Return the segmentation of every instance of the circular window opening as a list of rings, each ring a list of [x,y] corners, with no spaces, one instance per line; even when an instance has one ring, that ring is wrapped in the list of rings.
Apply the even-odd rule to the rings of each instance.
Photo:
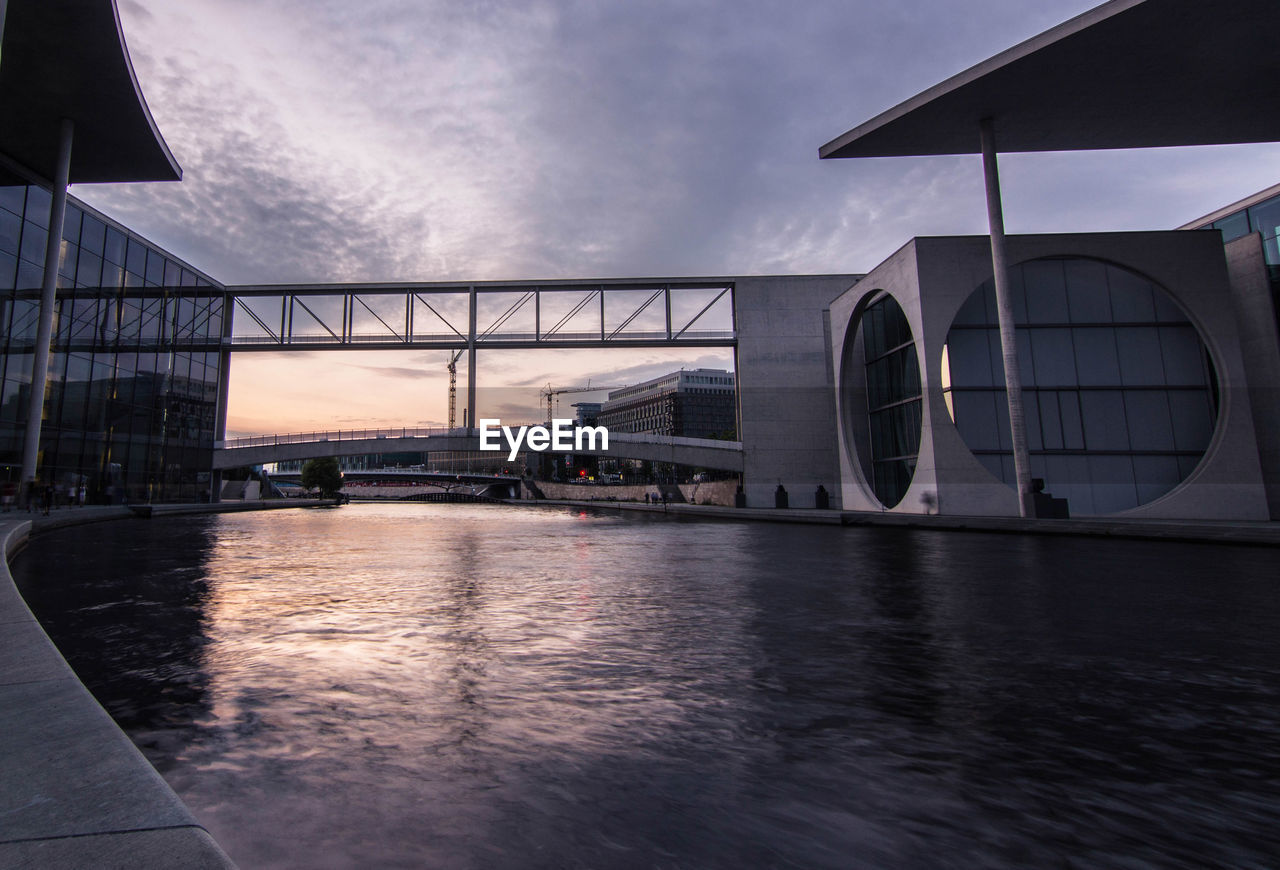
[[[1110,514],[1145,504],[1172,490],[1192,472],[1207,448],[1218,418],[1217,386],[1211,360],[1193,324],[1163,288],[1135,272],[1102,261],[1079,258],[1036,259],[1011,268],[1010,276],[1031,471],[1054,497],[1066,498],[1072,515]],[[957,313],[943,351],[941,376],[947,410],[967,446],[991,473],[1011,486],[1015,485],[1007,403],[993,286],[990,280],[976,289]]]
[[[902,307],[890,296],[885,293],[870,304],[860,318],[853,342],[845,353],[845,427],[866,481],[870,481],[876,498],[887,507],[894,507],[902,500],[913,479],[921,438],[921,380],[914,339]]]

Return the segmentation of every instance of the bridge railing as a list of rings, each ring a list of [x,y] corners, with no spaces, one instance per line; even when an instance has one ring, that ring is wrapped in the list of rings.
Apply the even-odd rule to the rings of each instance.
[[[440,435],[446,435],[453,431],[465,433],[465,429],[453,430],[443,427],[437,428],[401,428],[337,430],[317,432],[260,435],[229,438],[214,445],[219,448],[231,449],[235,448],[268,446],[297,443],[332,442],[402,438],[419,438]]]

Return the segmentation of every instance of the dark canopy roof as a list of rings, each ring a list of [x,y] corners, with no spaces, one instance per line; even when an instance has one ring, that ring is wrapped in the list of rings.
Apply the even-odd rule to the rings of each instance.
[[[980,152],[979,121],[992,117],[999,151],[1059,151],[1280,141],[1280,56],[1275,35],[1280,31],[1280,2],[1265,0],[1112,0],[960,73],[847,132],[819,149],[821,158],[962,154]]]
[[[47,180],[53,178],[61,120],[68,117],[76,123],[71,168],[71,183],[180,180],[181,170],[156,127],[137,84],[122,33],[114,0],[8,0],[0,59],[0,153]]]

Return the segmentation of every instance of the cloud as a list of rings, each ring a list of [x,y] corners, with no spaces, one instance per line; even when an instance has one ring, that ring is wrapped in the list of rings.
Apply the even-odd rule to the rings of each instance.
[[[161,5],[122,0],[119,10],[138,78],[159,126],[185,171],[180,184],[78,185],[74,193],[224,283],[483,280],[866,272],[914,235],[982,233],[986,228],[980,165],[975,157],[818,161],[818,146],[930,85],[1094,5],[1094,0],[989,0],[979,5],[925,0],[904,4],[815,0],[805,3],[711,0],[487,0],[467,4],[438,0],[197,0]],[[1280,145],[1001,157],[1009,232],[1170,228],[1272,183],[1280,173]],[[648,357],[540,358],[513,367],[485,355],[480,372],[528,386],[660,375]],[[387,369],[379,384],[421,380],[411,363]]]

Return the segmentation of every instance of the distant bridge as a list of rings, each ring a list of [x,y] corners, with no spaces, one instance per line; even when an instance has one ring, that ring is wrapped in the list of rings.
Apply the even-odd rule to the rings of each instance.
[[[439,452],[479,452],[478,428],[447,429],[370,429],[257,436],[216,442],[213,454],[213,469],[218,470],[330,456],[334,457],[386,453]],[[741,442],[659,435],[609,432],[609,450],[599,448],[548,452],[556,454],[588,455],[656,461],[712,469],[741,472],[743,468],[743,451]],[[492,455],[506,459],[507,449],[504,441],[502,450]]]

